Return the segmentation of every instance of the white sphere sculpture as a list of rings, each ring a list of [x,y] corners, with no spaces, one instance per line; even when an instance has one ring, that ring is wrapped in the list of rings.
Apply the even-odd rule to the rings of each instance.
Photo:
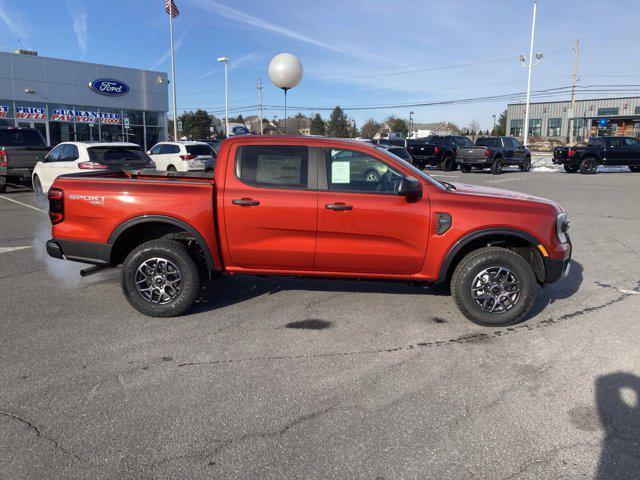
[[[295,56],[289,53],[281,53],[272,58],[268,68],[269,76],[272,82],[278,87],[286,91],[298,85],[302,78],[303,70],[301,63]]]

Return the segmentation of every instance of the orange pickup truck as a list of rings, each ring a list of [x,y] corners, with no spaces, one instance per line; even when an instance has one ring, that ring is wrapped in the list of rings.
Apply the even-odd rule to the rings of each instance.
[[[96,265],[83,272],[122,265],[122,291],[133,307],[146,315],[167,317],[184,314],[195,302],[203,282],[223,274],[310,276],[398,281],[417,283],[449,282],[455,303],[469,320],[482,325],[510,325],[523,319],[531,311],[539,286],[557,281],[569,271],[571,251],[566,211],[553,201],[514,192],[438,181],[382,148],[353,140],[306,137],[241,136],[222,141],[214,173],[138,171],[90,172],[57,177],[48,195],[53,238],[46,244],[50,256]]]

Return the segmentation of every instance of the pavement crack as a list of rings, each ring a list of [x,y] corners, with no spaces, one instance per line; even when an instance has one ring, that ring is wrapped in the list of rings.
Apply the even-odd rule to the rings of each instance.
[[[337,403],[319,410],[300,415],[276,430],[264,432],[250,433],[222,441],[214,449],[212,453],[214,455],[218,455],[232,445],[243,442],[250,439],[257,438],[276,438],[285,434],[294,428],[304,423],[315,419],[329,412],[337,407]]]
[[[57,440],[46,435],[41,431],[39,427],[34,424],[29,420],[17,414],[8,411],[0,410],[0,415],[16,420],[25,425],[35,432],[37,437],[45,440],[49,442],[53,445],[55,449],[75,458],[75,459],[80,460],[78,456],[64,448]]]
[[[555,317],[545,319],[536,324],[528,323],[523,323],[485,333],[481,332],[464,335],[444,340],[419,342],[387,348],[355,350],[351,351],[316,353],[304,353],[292,355],[281,355],[250,357],[186,362],[176,365],[180,368],[198,366],[270,361],[338,357],[361,355],[377,355],[424,348],[438,348],[457,344],[478,343],[513,334],[549,327],[558,323],[604,309],[639,294],[640,290],[640,281],[633,290],[618,289],[606,284],[597,284],[605,288],[611,288],[621,293],[618,297],[600,304],[580,309]]]

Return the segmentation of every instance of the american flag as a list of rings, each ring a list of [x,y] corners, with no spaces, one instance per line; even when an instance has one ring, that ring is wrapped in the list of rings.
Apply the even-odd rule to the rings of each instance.
[[[168,15],[170,13],[173,18],[176,18],[179,14],[180,13],[177,6],[173,0],[165,0],[165,10]]]

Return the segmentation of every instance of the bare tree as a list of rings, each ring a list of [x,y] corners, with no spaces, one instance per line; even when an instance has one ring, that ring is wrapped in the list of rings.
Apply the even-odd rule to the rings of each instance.
[[[474,119],[469,123],[468,128],[469,134],[472,138],[473,141],[475,141],[477,136],[480,132],[480,128],[481,126],[478,120]]]

